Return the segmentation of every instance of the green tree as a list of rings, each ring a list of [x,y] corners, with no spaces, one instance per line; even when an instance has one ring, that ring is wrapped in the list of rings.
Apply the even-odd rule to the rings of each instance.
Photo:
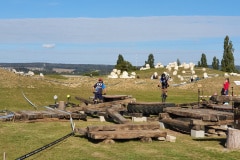
[[[124,59],[122,55],[120,53],[118,56],[117,65],[118,65],[124,62]]]
[[[178,58],[177,60],[177,65],[180,66],[181,64],[180,60]]]
[[[223,57],[221,61],[221,70],[225,72],[235,72],[237,71],[234,64],[234,55],[233,57],[234,50],[233,45],[228,36],[226,36],[224,40],[224,48]]]
[[[213,69],[218,70],[219,70],[219,61],[216,57],[215,55],[213,58],[212,67]]]
[[[198,67],[201,67],[201,64],[199,60],[198,63]]]
[[[117,64],[115,66],[116,69],[123,71],[127,71],[136,70],[136,67],[132,66],[133,65],[129,62],[124,60],[123,56],[122,56],[120,53],[118,57]]]
[[[149,54],[148,59],[149,60],[145,61],[145,65],[148,64],[150,65],[150,68],[154,68],[154,58],[153,54]]]
[[[204,67],[208,68],[206,55],[203,53],[202,54],[200,62],[198,62],[198,67]]]

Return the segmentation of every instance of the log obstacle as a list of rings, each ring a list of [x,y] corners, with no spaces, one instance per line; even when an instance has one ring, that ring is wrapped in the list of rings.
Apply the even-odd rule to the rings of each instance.
[[[228,132],[227,136],[226,147],[229,149],[240,149],[240,130],[231,128],[228,128],[228,129],[227,133]]]
[[[148,141],[152,141],[149,139],[162,137],[166,138],[168,132],[160,130],[160,126],[159,122],[149,122],[151,123],[134,124],[136,123],[121,124],[109,125],[89,126],[85,129],[75,129],[75,133],[83,135],[83,134],[89,138],[99,140],[104,140],[109,139],[107,140],[120,139],[141,139],[142,141],[146,140]]]

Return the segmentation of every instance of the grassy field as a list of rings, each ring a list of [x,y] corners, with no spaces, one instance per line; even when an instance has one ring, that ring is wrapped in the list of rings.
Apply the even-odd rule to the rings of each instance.
[[[215,160],[223,159],[234,160],[240,158],[240,150],[229,150],[224,147],[226,137],[195,139],[188,135],[166,129],[167,133],[177,137],[176,143],[164,142],[155,140],[150,143],[144,143],[137,140],[116,141],[114,144],[105,144],[101,142],[92,141],[77,135],[71,137],[43,151],[28,158],[36,160],[63,160],[68,159],[73,160],[88,159],[114,159],[118,160],[161,159],[188,160],[196,159]],[[35,110],[24,98],[22,93],[37,106],[38,110],[42,110],[46,106],[54,103],[53,95],[58,95],[58,100],[62,100],[66,101],[66,95],[70,93],[72,103],[81,103],[73,97],[78,96],[86,98],[92,97],[91,87],[99,77],[85,77],[81,76],[77,77],[47,76],[43,78],[37,76],[31,77],[25,77],[17,75],[5,70],[0,69],[0,110],[6,109],[11,111],[28,110]],[[15,159],[34,150],[58,139],[71,132],[70,121],[34,122],[29,123],[23,122],[0,122],[0,155],[5,153],[7,160]],[[106,94],[131,95],[138,101],[160,101],[160,91],[157,85],[159,80],[151,80],[150,77],[156,71],[160,75],[165,69],[152,69],[150,70],[137,72],[139,79],[108,79],[105,75],[103,78],[108,90]],[[208,69],[206,73],[219,75],[211,78],[203,79],[199,81],[178,86],[173,85],[182,83],[177,77],[171,75],[172,79],[168,92],[168,97],[167,101],[175,103],[196,102],[198,99],[198,90],[203,95],[211,95],[215,92],[219,94],[224,80],[224,73]],[[107,125],[111,122],[100,122],[89,117],[87,121],[74,121],[77,128],[84,128],[91,125]],[[231,87],[233,87],[234,94],[239,95],[240,91],[239,87],[235,85],[234,81],[240,78],[231,76],[230,79]],[[201,68],[197,68],[196,73],[202,78],[203,72]]]

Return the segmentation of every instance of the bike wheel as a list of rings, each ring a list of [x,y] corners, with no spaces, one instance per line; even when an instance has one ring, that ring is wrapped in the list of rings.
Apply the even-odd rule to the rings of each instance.
[[[166,102],[167,95],[165,94],[167,93],[163,93],[162,96],[162,102]]]

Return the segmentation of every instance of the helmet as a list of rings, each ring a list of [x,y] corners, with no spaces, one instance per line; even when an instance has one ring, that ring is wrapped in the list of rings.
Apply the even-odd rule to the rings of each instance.
[[[103,81],[102,78],[99,78],[98,81]]]

